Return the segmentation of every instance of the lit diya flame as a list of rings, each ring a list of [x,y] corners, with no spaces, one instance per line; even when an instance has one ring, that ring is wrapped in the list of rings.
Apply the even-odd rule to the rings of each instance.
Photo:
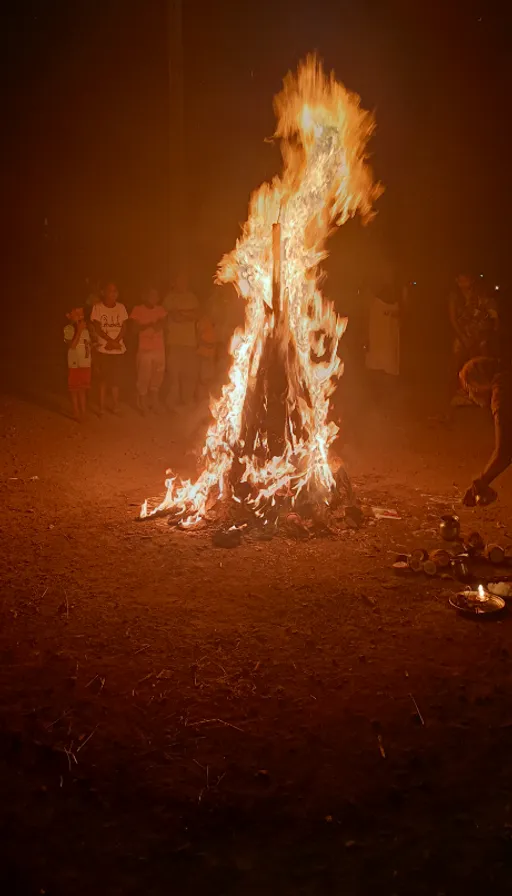
[[[487,596],[484,589],[482,585],[480,584],[477,591],[479,601],[485,601],[487,600]]]
[[[326,256],[325,241],[331,231],[358,212],[367,220],[382,189],[374,184],[366,158],[366,144],[374,128],[373,116],[361,108],[359,98],[336,81],[334,75],[327,76],[316,58],[310,55],[294,75],[289,73],[274,104],[277,117],[276,137],[280,138],[284,167],[282,175],[261,186],[251,197],[248,219],[233,251],[221,260],[217,276],[218,283],[233,283],[245,302],[245,326],[235,332],[230,348],[233,363],[219,399],[210,406],[212,416],[203,451],[203,470],[195,482],[168,477],[164,501],[149,511],[146,501],[141,509],[141,517],[170,511],[184,528],[198,524],[214,501],[234,494],[231,478],[236,461],[238,483],[244,486],[243,501],[263,519],[283,495],[293,503],[301,493],[315,493],[327,504],[336,486],[327,454],[339,428],[327,420],[330,398],[343,368],[337,352],[347,321],[339,317],[319,289],[319,265]],[[284,375],[284,386],[279,393],[284,422],[279,450],[269,436],[272,393],[268,385],[267,370],[277,359]],[[265,413],[251,416],[250,409],[259,402]]]

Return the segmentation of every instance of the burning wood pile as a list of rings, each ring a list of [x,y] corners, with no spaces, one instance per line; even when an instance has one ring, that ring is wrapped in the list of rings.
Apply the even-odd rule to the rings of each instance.
[[[234,250],[220,261],[217,278],[220,283],[232,282],[245,301],[245,327],[235,333],[231,346],[232,362],[228,382],[211,408],[212,420],[208,430],[202,456],[202,470],[195,482],[180,480],[169,473],[164,500],[150,510],[146,501],[141,510],[141,518],[164,513],[181,528],[194,527],[229,504],[238,519],[253,519],[262,528],[275,528],[280,516],[296,513],[299,520],[323,517],[327,509],[355,503],[350,483],[342,465],[337,475],[329,461],[329,450],[339,430],[334,422],[328,420],[330,399],[343,368],[337,350],[347,322],[336,314],[332,303],[322,296],[319,286],[319,265],[326,256],[325,242],[330,232],[358,212],[368,220],[381,187],[374,185],[364,150],[374,127],[373,117],[360,107],[359,98],[323,71],[315,57],[308,57],[295,75],[289,74],[274,104],[277,117],[276,137],[280,139],[284,166],[282,175],[263,185],[251,197],[248,219]]]

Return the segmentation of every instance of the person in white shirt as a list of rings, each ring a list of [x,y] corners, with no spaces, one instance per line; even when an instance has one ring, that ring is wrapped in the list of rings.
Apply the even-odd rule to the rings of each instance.
[[[112,401],[112,412],[118,415],[119,390],[122,383],[124,371],[124,356],[126,349],[124,340],[128,315],[124,304],[118,302],[119,293],[116,284],[111,282],[107,284],[102,294],[102,300],[94,305],[91,314],[91,322],[94,327],[97,339],[96,353],[96,366],[98,371],[100,390],[100,416],[105,411],[107,392],[111,391]]]
[[[187,275],[183,272],[176,278],[173,288],[163,301],[163,306],[167,313],[166,339],[167,361],[167,380],[168,384],[167,405],[171,412],[178,406],[190,406],[194,400],[197,382],[197,372],[198,368],[196,323],[199,316],[199,305],[197,297],[189,290]]]
[[[383,392],[388,391],[392,383],[396,382],[400,372],[400,302],[391,286],[385,286],[371,299],[369,309],[368,342],[366,358],[366,368],[372,372],[376,397],[380,401],[383,397]]]

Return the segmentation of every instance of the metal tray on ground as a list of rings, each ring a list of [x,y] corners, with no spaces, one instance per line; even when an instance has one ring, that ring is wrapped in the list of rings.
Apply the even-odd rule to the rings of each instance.
[[[460,592],[450,598],[450,604],[461,613],[472,616],[490,615],[501,612],[505,607],[505,600],[500,596],[486,592],[483,599],[476,591]]]

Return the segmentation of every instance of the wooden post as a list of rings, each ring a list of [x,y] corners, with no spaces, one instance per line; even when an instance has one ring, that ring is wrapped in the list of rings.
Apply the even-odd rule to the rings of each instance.
[[[184,88],[184,79],[183,74],[184,64],[182,0],[168,0],[169,98],[169,215],[169,270],[171,278],[177,266],[185,263],[188,229],[188,220],[186,208],[186,185],[187,175],[185,157]]]
[[[275,318],[275,326],[279,317],[281,308],[281,226],[279,222],[272,225],[272,241],[273,263],[272,298],[272,306]]]
[[[269,449],[272,455],[279,455],[284,448],[284,438],[286,414],[285,410],[286,374],[284,367],[282,346],[280,342],[282,336],[280,321],[282,314],[281,251],[281,223],[274,223],[272,227],[272,243],[273,265],[272,290],[272,307],[274,315],[274,327],[268,341],[266,356],[262,358],[263,374],[266,381],[267,407],[267,416],[266,425]]]

